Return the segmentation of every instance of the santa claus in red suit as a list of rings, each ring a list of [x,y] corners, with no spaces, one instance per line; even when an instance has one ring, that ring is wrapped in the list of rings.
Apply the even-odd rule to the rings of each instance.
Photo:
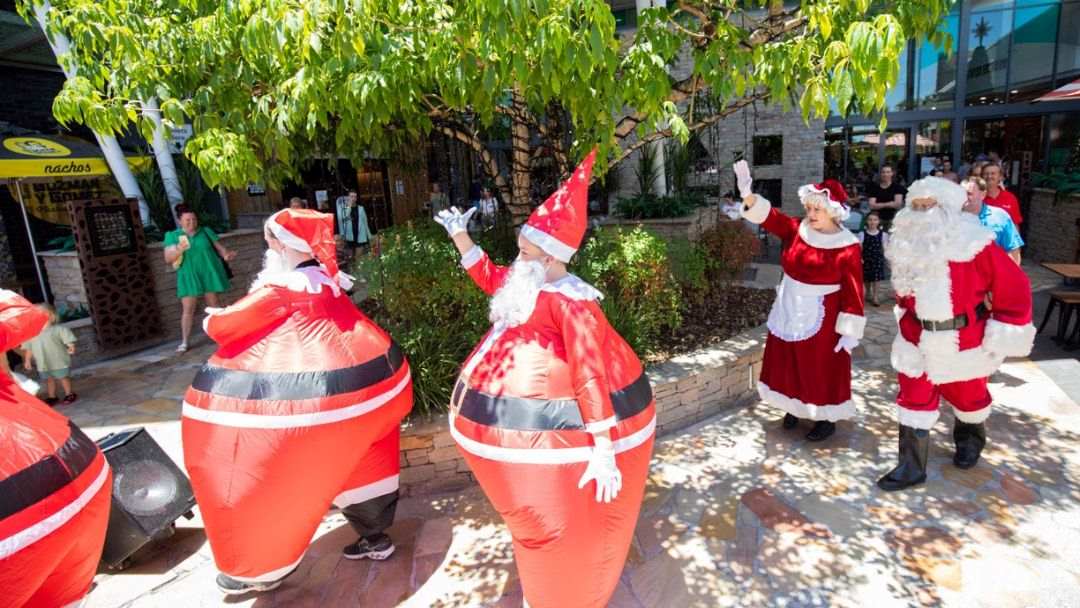
[[[451,433],[485,492],[510,529],[526,604],[535,608],[599,608],[605,606],[617,585],[635,528],[653,443],[656,416],[651,388],[638,357],[609,324],[599,306],[600,292],[565,269],[585,234],[588,188],[595,151],[591,152],[560,189],[532,214],[518,236],[519,255],[511,267],[496,266],[465,232],[470,214],[453,209],[440,213],[438,221],[445,226],[462,255],[462,264],[477,286],[492,297],[489,316],[494,325],[464,364],[451,404]]]
[[[298,565],[330,505],[338,506],[361,538],[343,550],[348,559],[387,559],[395,548],[385,531],[392,523],[398,496],[399,424],[413,406],[410,369],[397,344],[354,305],[346,293],[352,282],[337,269],[332,216],[309,210],[285,209],[271,216],[266,224],[267,260],[250,293],[230,308],[211,310],[203,326],[220,347],[196,376],[183,404],[182,432],[185,461],[220,575],[216,581],[223,593],[236,594],[274,589]]]
[[[0,371],[0,606],[53,608],[79,604],[90,588],[102,552],[111,504],[111,470],[97,446],[72,422],[20,388],[6,373]],[[11,291],[0,290],[0,355],[39,334],[48,322],[48,314]]]
[[[964,188],[944,178],[928,177],[911,184],[907,196],[908,207],[897,214],[886,256],[891,264],[897,301],[898,333],[893,342],[891,361],[899,376],[899,465],[878,481],[880,487],[891,492],[925,482],[930,430],[937,421],[940,398],[944,397],[953,407],[956,417],[953,435],[956,447],[954,462],[960,468],[974,467],[986,442],[984,423],[990,412],[991,397],[986,381],[1007,356],[1026,356],[1032,348],[1036,328],[1031,324],[1032,300],[1030,285],[1025,273],[994,241],[994,234],[980,225],[975,216],[961,212],[967,196]]]
[[[835,432],[835,421],[852,418],[856,412],[851,396],[851,352],[862,338],[865,327],[861,251],[858,239],[840,223],[849,215],[844,188],[835,179],[799,188],[800,199],[807,212],[806,218],[801,220],[787,216],[760,195],[752,193],[750,171],[745,160],[735,164],[737,182],[743,201],[743,217],[779,237],[784,245],[781,262],[784,275],[767,322],[769,331],[758,389],[763,400],[786,412],[783,422],[784,429],[793,429],[801,418],[816,421],[806,439],[821,442]]]

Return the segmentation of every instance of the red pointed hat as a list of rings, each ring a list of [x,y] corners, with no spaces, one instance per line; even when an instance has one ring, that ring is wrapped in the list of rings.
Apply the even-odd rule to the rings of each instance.
[[[587,227],[588,191],[593,166],[597,151],[595,147],[577,167],[569,178],[542,205],[535,209],[527,222],[521,229],[521,234],[529,241],[564,263],[568,262],[580,246]]]
[[[334,232],[333,216],[313,210],[286,208],[272,215],[268,221],[268,226],[275,237],[285,245],[296,250],[312,254],[326,269],[329,276],[348,290],[343,281],[349,279],[340,273],[337,265]]]

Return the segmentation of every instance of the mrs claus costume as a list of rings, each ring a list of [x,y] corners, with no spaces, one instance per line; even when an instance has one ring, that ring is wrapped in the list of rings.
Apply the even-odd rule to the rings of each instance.
[[[784,244],[781,262],[784,275],[767,321],[768,335],[758,389],[763,400],[797,418],[831,422],[851,418],[856,414],[850,388],[851,372],[850,350],[862,338],[865,325],[861,253],[858,239],[840,224],[836,233],[827,234],[811,228],[808,221],[787,216],[760,195],[750,193],[748,180],[745,190],[758,199],[750,209],[743,208],[743,217],[780,238]],[[839,222],[847,217],[846,194],[835,179],[819,184],[805,185],[798,190],[804,205],[812,196],[824,199],[831,215]]]
[[[0,607],[52,608],[78,604],[89,590],[102,553],[111,502],[111,471],[100,449],[75,424],[20,388],[8,375],[0,371]],[[38,335],[48,322],[48,315],[12,291],[0,290],[0,354]]]
[[[453,396],[450,428],[454,438],[485,493],[510,529],[524,596],[530,608],[599,608],[606,606],[619,580],[636,523],[651,455],[656,421],[652,392],[641,363],[627,343],[610,326],[599,306],[600,293],[575,275],[542,285],[529,319],[518,325],[495,324],[466,361]],[[586,158],[567,182],[534,212],[520,232],[524,238],[558,260],[568,262],[581,243],[586,229],[587,194],[595,151]],[[602,502],[590,483],[583,488],[578,484],[595,454],[593,433],[610,433],[623,488],[611,502]],[[495,265],[478,246],[464,254],[462,262],[472,280],[488,295],[496,294],[511,269]]]
[[[351,285],[337,270],[332,216],[309,210],[285,209],[268,218],[267,229],[287,248],[312,253],[315,258],[258,286],[233,306],[212,312],[204,323],[207,334],[221,346],[195,378],[183,405],[182,433],[185,461],[218,569],[227,578],[217,583],[226,593],[272,589],[298,565],[330,504],[339,506],[360,535],[380,532],[391,524],[398,491],[399,423],[412,407],[412,386],[408,363],[392,338],[359,311],[342,288]]]

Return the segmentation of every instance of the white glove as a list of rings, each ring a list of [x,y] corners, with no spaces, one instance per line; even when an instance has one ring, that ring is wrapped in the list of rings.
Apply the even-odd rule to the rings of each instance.
[[[743,159],[735,163],[734,170],[736,175],[737,185],[741,197],[745,198],[753,194],[751,188],[752,180],[748,163]]]
[[[841,335],[834,349],[834,352],[838,352],[842,349],[846,350],[849,354],[859,345],[859,339],[846,335]]]
[[[469,220],[477,210],[476,206],[463,213],[456,207],[452,207],[448,210],[440,211],[434,219],[438,223],[444,227],[451,238],[460,233],[466,232]]]
[[[614,450],[611,440],[606,437],[597,437],[597,444],[593,449],[592,454],[585,471],[579,482],[578,489],[583,489],[591,481],[596,480],[596,502],[610,503],[617,495],[621,489],[622,480],[621,475],[616,463]]]

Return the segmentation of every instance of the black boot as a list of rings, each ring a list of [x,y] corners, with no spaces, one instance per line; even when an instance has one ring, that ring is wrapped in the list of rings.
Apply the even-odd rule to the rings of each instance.
[[[821,442],[835,434],[836,426],[834,422],[826,421],[822,420],[815,423],[811,430],[806,436],[806,440],[813,442]]]
[[[877,484],[883,491],[894,491],[904,489],[925,482],[929,447],[929,430],[900,425],[899,432],[899,464],[885,476],[878,480]]]
[[[969,469],[975,466],[980,458],[981,452],[986,442],[986,431],[983,423],[967,423],[957,419],[954,426],[953,435],[956,451],[953,459],[954,465],[961,469]]]
[[[788,430],[795,428],[799,422],[799,418],[789,413],[784,416],[782,423],[783,429]]]

